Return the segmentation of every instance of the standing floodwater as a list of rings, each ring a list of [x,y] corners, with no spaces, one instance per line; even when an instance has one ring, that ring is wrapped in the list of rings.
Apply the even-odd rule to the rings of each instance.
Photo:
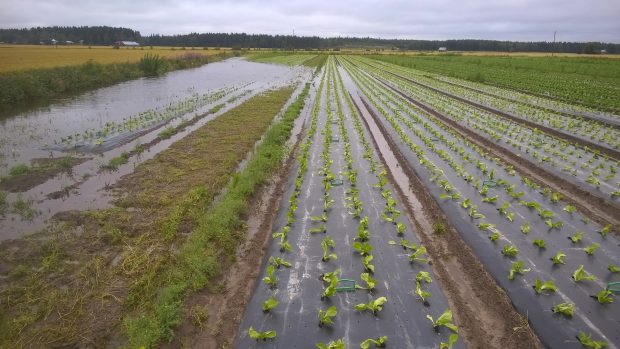
[[[0,191],[8,192],[6,199],[8,207],[0,218],[0,241],[34,232],[44,227],[51,216],[64,211],[101,208],[107,206],[109,199],[103,189],[111,186],[122,176],[132,172],[136,165],[149,159],[215,117],[266,89],[294,83],[310,72],[308,68],[295,68],[250,62],[240,58],[233,58],[193,69],[172,72],[160,77],[139,79],[89,92],[74,98],[62,100],[51,106],[0,119]]]

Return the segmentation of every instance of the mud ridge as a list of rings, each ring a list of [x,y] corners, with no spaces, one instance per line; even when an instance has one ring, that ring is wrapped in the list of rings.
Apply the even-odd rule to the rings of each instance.
[[[364,99],[360,97],[364,106],[386,140],[399,165],[409,178],[411,188],[402,188],[395,184],[398,197],[404,204],[405,190],[414,195],[422,204],[424,212],[422,217],[417,216],[409,204],[403,206],[417,229],[419,238],[427,248],[438,280],[448,299],[460,329],[459,333],[470,348],[539,348],[543,347],[524,317],[520,315],[505,292],[500,288],[453,226],[428,191],[414,169],[410,167],[405,158],[383,125]],[[445,233],[438,235],[434,234],[426,222],[442,223],[446,229]],[[391,172],[386,165],[391,182],[395,183]],[[385,161],[380,148],[379,155],[385,166]],[[369,129],[368,121],[363,117],[365,125]],[[362,116],[363,114],[356,102],[356,107]],[[376,145],[375,138],[371,137]]]

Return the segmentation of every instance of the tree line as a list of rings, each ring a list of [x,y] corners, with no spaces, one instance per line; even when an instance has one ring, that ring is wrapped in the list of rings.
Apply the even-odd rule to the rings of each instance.
[[[52,40],[82,42],[89,45],[110,45],[119,40],[137,41],[143,45],[160,46],[215,47],[231,47],[236,49],[251,48],[294,49],[335,49],[358,48],[386,50],[436,50],[440,47],[445,47],[450,51],[487,51],[518,52],[554,52],[577,53],[597,53],[604,49],[609,53],[620,53],[620,44],[596,42],[526,42],[470,39],[442,40],[381,39],[377,38],[339,37],[324,38],[316,36],[303,36],[231,33],[194,33],[179,35],[158,35],[141,36],[140,32],[126,28],[102,26],[62,27],[56,26],[19,29],[0,29],[0,42],[24,44],[36,44]]]

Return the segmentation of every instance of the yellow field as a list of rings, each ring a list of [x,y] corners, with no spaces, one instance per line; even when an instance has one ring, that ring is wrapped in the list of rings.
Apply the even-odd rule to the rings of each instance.
[[[113,63],[136,62],[147,53],[157,54],[164,57],[172,57],[181,55],[187,52],[192,52],[204,54],[214,54],[220,52],[219,50],[196,48],[192,51],[190,47],[183,51],[181,48],[161,47],[155,47],[151,50],[150,47],[125,48],[115,49],[109,46],[70,46],[22,45],[0,45],[0,72],[3,72],[74,65],[82,64],[90,60],[100,63]]]

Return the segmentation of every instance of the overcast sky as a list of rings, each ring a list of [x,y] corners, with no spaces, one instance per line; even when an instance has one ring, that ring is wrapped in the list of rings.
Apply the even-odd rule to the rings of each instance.
[[[121,26],[139,30],[143,36],[154,33],[165,34],[183,34],[193,32],[234,32],[284,34],[308,35],[331,36],[366,36],[386,38],[440,39],[467,38],[530,41],[552,41],[554,29],[558,31],[558,41],[600,41],[620,43],[620,0],[403,0],[381,1],[351,0],[314,0],[310,1],[280,0],[136,0],[129,1],[113,0],[0,0],[0,27],[5,28],[60,25],[64,26],[95,25]]]

